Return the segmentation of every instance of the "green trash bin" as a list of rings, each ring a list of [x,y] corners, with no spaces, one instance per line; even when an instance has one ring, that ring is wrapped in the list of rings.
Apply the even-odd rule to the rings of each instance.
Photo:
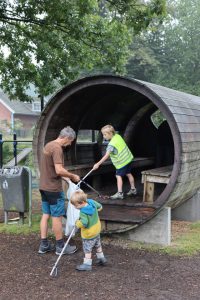
[[[20,166],[9,167],[9,168],[5,167],[0,170],[0,183],[2,195],[3,203],[3,207],[5,215],[5,223],[9,222],[8,221],[8,212],[18,212],[20,216],[21,221],[24,222],[24,213],[29,211],[29,225],[31,222],[31,204],[32,200],[31,194],[32,196],[31,185],[31,172],[28,167]]]

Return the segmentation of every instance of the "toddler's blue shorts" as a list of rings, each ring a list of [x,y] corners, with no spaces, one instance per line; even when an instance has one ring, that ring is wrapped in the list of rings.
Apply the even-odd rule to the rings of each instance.
[[[95,247],[96,248],[100,248],[101,246],[100,234],[94,238],[90,239],[84,239],[84,238],[82,239],[83,247],[83,251],[86,255],[86,253],[91,253],[93,248]]]
[[[58,217],[63,216],[66,214],[65,205],[65,195],[63,191],[61,192],[52,192],[41,190],[40,191],[42,199],[42,210],[43,214],[48,214],[52,216],[53,217]]]
[[[132,162],[130,162],[130,163],[119,169],[116,169],[116,175],[121,176],[125,176],[126,174],[130,174],[132,169]]]

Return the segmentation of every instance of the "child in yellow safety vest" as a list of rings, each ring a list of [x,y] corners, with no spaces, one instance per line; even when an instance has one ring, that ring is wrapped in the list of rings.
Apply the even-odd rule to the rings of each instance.
[[[110,157],[112,162],[116,169],[116,175],[118,192],[109,198],[114,199],[122,199],[124,198],[124,194],[122,189],[123,187],[123,176],[127,175],[130,185],[130,189],[128,193],[126,194],[127,196],[136,195],[137,191],[135,187],[135,183],[133,175],[131,173],[131,168],[132,170],[131,164],[133,160],[133,155],[124,140],[120,135],[116,133],[114,127],[110,125],[106,125],[101,129],[102,135],[103,133],[103,138],[109,141],[109,143],[106,149],[106,153],[98,162],[94,164],[93,168],[94,170],[98,169],[100,165]]]

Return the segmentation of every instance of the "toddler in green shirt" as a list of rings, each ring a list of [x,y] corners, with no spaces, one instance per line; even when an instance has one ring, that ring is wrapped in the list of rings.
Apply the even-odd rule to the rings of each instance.
[[[85,253],[83,264],[77,266],[76,269],[80,271],[88,271],[92,270],[92,249],[95,248],[97,257],[97,264],[102,265],[106,264],[107,260],[104,256],[102,249],[100,237],[101,227],[101,223],[99,218],[98,211],[102,210],[102,205],[99,203],[91,199],[87,199],[87,195],[82,191],[77,191],[72,194],[70,201],[78,209],[80,209],[80,218],[76,222],[76,227],[81,229],[81,233],[84,255]]]

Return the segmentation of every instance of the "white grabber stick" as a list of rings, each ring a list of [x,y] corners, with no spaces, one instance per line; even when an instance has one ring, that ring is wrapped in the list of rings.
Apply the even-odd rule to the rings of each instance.
[[[59,262],[59,261],[61,258],[69,242],[75,231],[75,225],[67,240],[60,254],[59,255],[58,259],[57,259],[55,264],[54,265],[50,274],[50,276],[52,276],[56,277],[58,272],[57,271],[57,266]]]
[[[79,189],[80,187],[81,182],[84,182],[84,179],[90,175],[90,172],[91,174],[93,170],[94,171],[93,169],[89,171],[76,185],[76,188]],[[61,178],[68,183],[69,183],[70,179],[63,177]]]
[[[93,169],[91,169],[82,179],[78,182],[77,187],[80,187],[81,182],[83,182],[93,171]]]
[[[92,168],[80,181],[76,184],[77,189],[80,188],[81,181],[82,183],[86,177],[87,178],[93,170]],[[67,178],[66,180],[65,177],[62,177],[63,180],[67,182],[68,182]]]

